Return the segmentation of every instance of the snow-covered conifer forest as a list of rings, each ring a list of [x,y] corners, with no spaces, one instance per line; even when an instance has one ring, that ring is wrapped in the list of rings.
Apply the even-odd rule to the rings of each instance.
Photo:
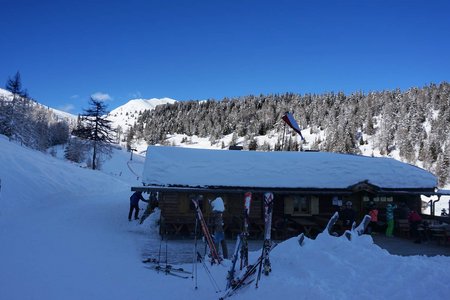
[[[300,126],[310,133],[304,144],[293,132],[287,139],[285,149],[295,151],[303,149],[357,154],[370,147],[370,155],[383,156],[394,155],[404,161],[418,165],[435,173],[443,186],[448,179],[450,159],[450,84],[442,83],[438,85],[434,84],[421,88],[412,88],[406,91],[384,91],[346,95],[342,93],[330,93],[318,95],[300,95],[291,93],[272,95],[247,96],[231,99],[200,101],[178,102],[171,105],[159,106],[154,110],[142,113],[136,124],[130,131],[134,139],[144,139],[148,144],[168,143],[167,136],[175,134],[185,134],[185,143],[192,136],[208,137],[212,143],[224,148],[230,145],[223,143],[223,136],[232,135],[231,144],[241,137],[244,148],[256,150],[272,151],[281,150],[284,125],[280,118],[287,111],[292,112]],[[277,142],[270,144],[263,136],[274,136]]]

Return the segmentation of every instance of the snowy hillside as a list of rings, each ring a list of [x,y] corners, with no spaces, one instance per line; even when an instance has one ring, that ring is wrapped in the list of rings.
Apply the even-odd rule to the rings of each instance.
[[[0,97],[6,98],[8,99],[12,98],[12,94],[8,91],[0,88]]]
[[[156,249],[160,241],[157,231],[158,212],[154,214],[141,225],[127,220],[129,204],[130,186],[141,184],[135,174],[142,172],[143,158],[135,155],[131,164],[129,153],[116,150],[113,159],[105,163],[103,172],[89,170],[42,153],[24,148],[0,135],[0,183],[0,299],[146,299],[218,299],[224,292],[226,276],[230,261],[226,259],[221,266],[207,266],[218,286],[219,292],[212,285],[204,268],[198,264],[198,277],[185,279],[166,275],[145,268],[141,262],[146,244],[153,244]],[[355,237],[351,243],[346,238],[336,238],[322,233],[316,240],[305,239],[301,248],[295,237],[281,244],[271,252],[272,272],[268,277],[263,276],[258,289],[251,285],[235,294],[232,299],[445,299],[450,291],[448,286],[450,257],[428,257],[420,256],[402,257],[393,255],[373,244],[371,236]],[[170,255],[176,255],[177,248],[168,241]],[[250,252],[250,261],[255,260],[260,251]],[[193,266],[187,261],[183,268],[190,271]]]
[[[117,129],[117,126],[121,126],[122,129],[126,129],[130,126],[133,125],[141,113],[146,110],[153,110],[156,106],[166,104],[171,104],[177,101],[169,98],[163,98],[159,99],[155,98],[150,99],[133,99],[129,101],[125,104],[118,107],[111,111],[108,115],[108,119],[112,121],[112,127]],[[48,108],[59,118],[67,121],[71,124],[75,123],[77,119],[77,116],[57,109],[52,108]],[[12,94],[8,91],[0,88],[0,97],[7,99],[12,99]]]
[[[124,130],[128,129],[128,127],[133,125],[141,113],[145,110],[153,110],[156,106],[166,104],[171,104],[177,101],[169,98],[156,99],[158,98],[153,98],[151,99],[135,99],[131,100],[125,104],[111,111],[108,115],[108,119],[112,121],[113,125],[113,129],[119,126]]]
[[[45,107],[53,112],[57,119],[66,121],[70,124],[75,124],[77,119],[77,116],[63,111],[48,107],[45,106],[36,102],[39,106]],[[0,88],[0,98],[6,99],[8,100],[12,100],[12,93],[6,90]]]
[[[76,124],[77,118],[77,116],[70,113],[55,109],[51,108],[48,109],[52,110],[55,115],[59,118],[63,120],[65,120],[70,124]]]

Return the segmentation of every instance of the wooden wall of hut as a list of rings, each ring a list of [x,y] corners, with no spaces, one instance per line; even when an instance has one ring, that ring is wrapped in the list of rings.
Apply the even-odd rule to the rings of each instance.
[[[191,200],[193,195],[185,192],[165,192],[160,194],[161,223],[160,232],[165,233],[183,236],[193,236],[195,228],[195,212]],[[285,194],[275,194],[274,201],[273,221],[272,222],[276,232],[283,233],[279,236],[287,237],[301,233],[296,231],[287,235],[284,231],[288,230],[286,223],[289,219],[296,218],[304,218],[318,223],[318,232],[325,226],[328,219],[334,212],[339,210],[339,207],[333,204],[333,195],[325,195],[315,196],[318,201],[318,211],[312,214],[296,215],[287,215],[285,208],[286,199],[292,197]],[[242,231],[244,207],[244,193],[203,193],[203,201],[200,203],[204,217],[208,224],[212,224],[211,215],[211,206],[209,202],[220,196],[224,201],[225,206],[224,219],[224,227],[227,238],[233,238]],[[368,203],[375,200],[375,202],[380,211],[380,216],[382,220],[387,203],[405,203],[410,208],[420,206],[420,197],[408,195],[400,196],[379,196],[362,192],[359,192],[351,195],[340,196],[343,206],[348,201],[352,201],[353,207],[357,214],[357,221],[361,220],[368,210]],[[249,230],[251,238],[262,238],[264,230],[263,193],[253,193],[250,214],[250,223]]]

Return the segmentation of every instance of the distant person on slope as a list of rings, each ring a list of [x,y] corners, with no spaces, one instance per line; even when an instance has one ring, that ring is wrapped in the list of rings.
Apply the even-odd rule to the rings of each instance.
[[[144,199],[144,198],[141,191],[135,191],[130,198],[130,208],[128,218],[129,221],[131,221],[131,219],[134,209],[134,216],[135,220],[138,220],[140,218],[138,217],[139,211],[139,200],[141,200],[148,203],[149,201]]]

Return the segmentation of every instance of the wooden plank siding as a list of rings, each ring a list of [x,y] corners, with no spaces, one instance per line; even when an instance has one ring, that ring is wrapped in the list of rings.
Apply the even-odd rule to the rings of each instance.
[[[333,204],[333,195],[320,194],[316,195],[307,194],[274,194],[272,232],[275,239],[284,239],[306,231],[313,237],[322,231],[331,215],[340,208]],[[193,193],[175,192],[160,192],[159,207],[161,211],[161,222],[160,233],[182,236],[193,236],[195,228],[195,212],[191,200]],[[227,238],[233,238],[242,231],[244,205],[244,193],[234,193],[201,193],[204,197],[200,205],[206,221],[210,225],[211,209],[209,202],[219,196],[224,200],[225,210],[223,217],[225,233]],[[368,202],[374,200],[380,212],[379,217],[383,219],[387,203],[405,203],[411,208],[420,205],[420,195],[388,195],[380,196],[362,191],[352,194],[339,196],[344,206],[347,201],[352,201],[353,207],[357,214],[357,221],[361,220],[367,212]],[[263,193],[253,193],[250,214],[250,224],[249,228],[250,238],[262,238],[264,229]],[[309,212],[294,211],[293,202],[295,197],[309,199]]]

